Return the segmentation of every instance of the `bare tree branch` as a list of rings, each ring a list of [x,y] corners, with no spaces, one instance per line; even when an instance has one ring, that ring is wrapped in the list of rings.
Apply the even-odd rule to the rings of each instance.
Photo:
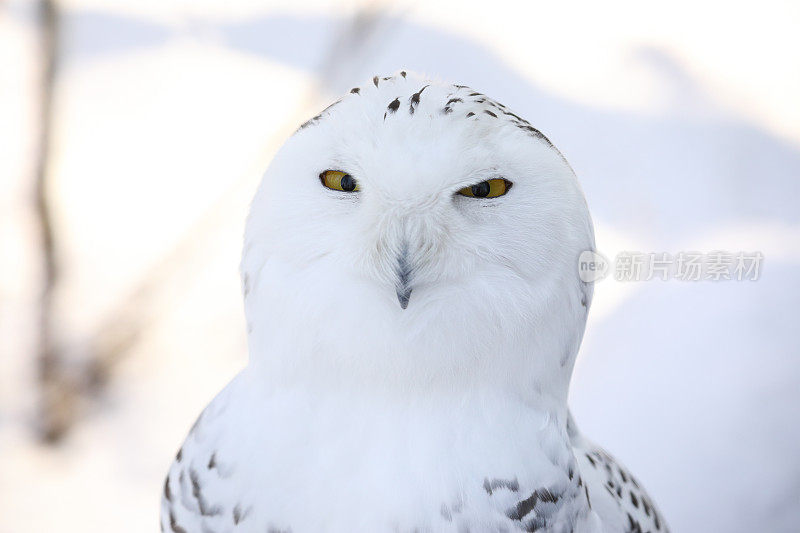
[[[59,359],[53,329],[53,293],[58,277],[58,268],[51,212],[48,196],[48,180],[52,133],[54,88],[58,64],[59,16],[54,0],[40,0],[39,5],[39,15],[42,71],[39,110],[39,130],[38,151],[34,182],[34,199],[35,211],[38,222],[41,254],[41,287],[39,299],[38,363],[40,384],[39,427],[42,437],[48,441],[54,441],[60,436],[68,423],[66,414],[69,410],[69,394],[60,382]]]

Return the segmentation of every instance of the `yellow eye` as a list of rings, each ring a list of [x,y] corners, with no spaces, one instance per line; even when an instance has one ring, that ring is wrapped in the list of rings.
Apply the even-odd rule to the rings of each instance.
[[[354,192],[360,189],[356,180],[349,174],[345,172],[336,170],[326,170],[320,174],[320,179],[323,185],[328,188],[334,190],[346,192]]]
[[[458,192],[458,194],[469,197],[484,198],[493,198],[501,196],[507,193],[512,186],[511,182],[502,178],[496,178],[481,182],[471,186],[462,188]]]

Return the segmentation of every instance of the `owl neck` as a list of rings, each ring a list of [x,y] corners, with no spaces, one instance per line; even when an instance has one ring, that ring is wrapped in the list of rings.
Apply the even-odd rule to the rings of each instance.
[[[292,337],[271,328],[262,332],[256,329],[250,333],[250,368],[266,388],[303,388],[319,394],[337,395],[349,391],[360,391],[372,397],[435,399],[458,399],[484,395],[508,397],[536,408],[543,413],[561,417],[566,411],[568,389],[574,357],[569,352],[577,347],[551,346],[533,338],[523,342],[525,349],[519,349],[516,341],[481,350],[468,351],[431,341],[432,345],[417,339],[404,345],[401,341],[376,343],[371,336],[365,335],[361,342],[341,344],[341,339],[321,339],[308,333]],[[439,349],[441,345],[451,349]]]
[[[436,298],[415,295],[406,310],[370,284],[353,282],[339,290],[311,285],[308,278],[283,265],[268,263],[249,279],[252,286],[245,299],[251,367],[267,387],[300,387],[333,393],[356,390],[368,391],[375,397],[398,394],[407,397],[460,398],[476,392],[505,395],[552,414],[564,413],[572,370],[585,325],[586,311],[579,288],[570,280],[554,280],[515,299],[514,294],[488,298],[477,292],[462,291]]]

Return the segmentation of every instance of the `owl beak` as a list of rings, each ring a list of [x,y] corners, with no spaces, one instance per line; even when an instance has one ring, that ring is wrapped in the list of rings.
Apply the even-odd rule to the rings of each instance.
[[[412,290],[410,287],[402,286],[404,287],[398,286],[396,292],[400,305],[403,310],[407,308]]]
[[[412,289],[410,285],[412,270],[407,259],[408,253],[406,246],[403,251],[398,257],[396,274],[397,274],[396,294],[399,302],[402,309],[406,309],[408,305]]]

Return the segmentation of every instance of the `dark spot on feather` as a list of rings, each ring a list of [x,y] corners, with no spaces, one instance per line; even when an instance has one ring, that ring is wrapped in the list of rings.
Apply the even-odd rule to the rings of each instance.
[[[547,489],[539,489],[539,495],[540,493],[539,499],[542,501],[556,503],[560,497]]]
[[[240,522],[246,518],[250,511],[249,508],[243,512],[240,505],[238,503],[234,508],[232,512],[234,525],[236,525]]]
[[[631,533],[642,533],[641,526],[639,522],[633,518],[633,517],[630,513],[626,513],[629,520],[629,528],[628,532]]]
[[[400,105],[400,103],[399,98],[397,98],[391,102],[388,106],[388,110],[393,113],[396,112]]]
[[[492,495],[494,490],[500,488],[504,488],[509,490],[516,493],[519,489],[519,484],[516,478],[512,480],[496,479],[491,480],[491,481],[487,478],[485,478],[483,486],[484,490],[490,495]]]
[[[485,113],[495,118],[497,118],[497,115],[491,111],[487,110],[484,110],[484,114]]]
[[[645,513],[648,517],[651,516],[651,507],[649,502],[646,497],[642,496],[642,504],[645,511]]]
[[[517,503],[514,509],[513,509],[506,515],[513,520],[521,520],[534,509],[539,501],[543,502],[554,503],[558,501],[559,497],[546,488],[535,490],[530,497]]]
[[[420,97],[422,93],[428,86],[427,84],[426,86],[422,87],[419,91],[413,94],[410,99],[410,105],[409,110],[410,114],[414,114],[415,110],[418,105],[420,101]]]
[[[405,71],[401,71],[400,74],[403,78],[406,78],[406,73]]]
[[[632,490],[630,493],[630,497],[631,501],[634,506],[634,507],[639,508],[639,502],[636,496]]]
[[[314,124],[321,118],[321,114],[315,116],[300,125],[299,130],[300,130],[304,129]]]
[[[323,116],[327,112],[336,105],[341,102],[341,98],[328,106],[324,109],[318,114],[302,124],[298,129],[298,131],[306,128],[317,123]]]
[[[207,467],[208,469],[212,469],[216,467],[217,466],[216,459],[216,452],[213,452],[209,460]]]
[[[360,88],[356,87],[356,88],[351,89],[350,93],[353,94],[359,94],[360,92]]]
[[[197,472],[193,468],[190,471],[190,478],[192,486],[192,494],[198,502],[198,506],[200,511],[203,516],[214,516],[220,514],[222,511],[219,506],[209,506],[202,493],[202,489]]]
[[[376,88],[378,87],[379,83],[379,78],[378,76],[374,76],[373,78],[373,82]]]
[[[169,515],[170,522],[170,526],[171,530],[175,533],[187,533],[186,530],[177,524],[177,521],[172,510],[170,510]]]
[[[451,98],[446,104],[446,106],[448,106],[454,103],[461,102],[463,102],[464,101],[460,98]]]
[[[172,495],[170,487],[170,480],[169,476],[165,479],[164,488],[164,498],[168,501],[172,502]]]
[[[450,511],[445,504],[442,504],[441,508],[440,509],[440,514],[447,522],[451,522],[452,520],[452,515]]]
[[[469,112],[468,114],[467,112],[466,118],[468,118],[473,116],[476,114],[473,112]]]

